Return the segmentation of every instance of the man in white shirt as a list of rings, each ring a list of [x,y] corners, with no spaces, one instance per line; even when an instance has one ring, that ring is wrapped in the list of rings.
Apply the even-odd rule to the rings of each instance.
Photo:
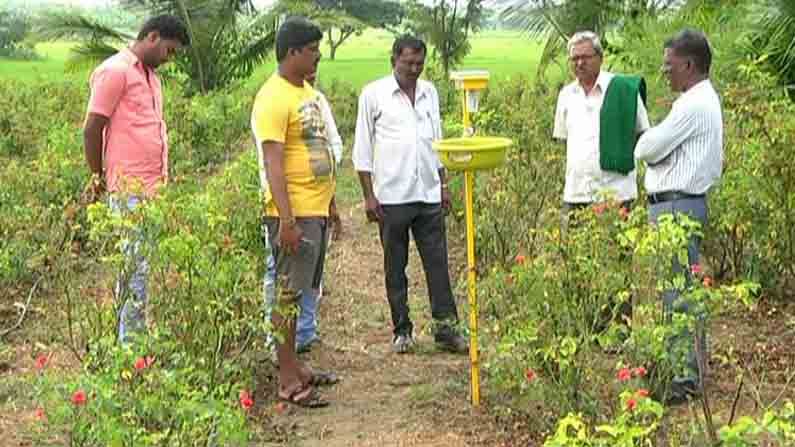
[[[655,222],[662,214],[686,215],[705,226],[707,222],[707,205],[706,194],[721,176],[723,155],[723,129],[720,99],[709,79],[711,52],[706,36],[698,30],[685,29],[665,43],[663,70],[673,91],[681,93],[665,120],[645,133],[636,144],[635,158],[647,162],[645,185],[648,194],[650,219]],[[695,344],[689,331],[682,331],[671,343],[680,343],[688,354],[687,373],[675,378],[672,389],[672,401],[680,401],[699,389],[699,359],[694,351]],[[706,361],[706,336],[701,312],[691,308],[692,304],[679,299],[679,290],[668,290],[663,295],[666,312],[699,313],[698,342],[701,360]],[[699,237],[692,236],[688,248],[688,260],[691,267],[699,263]],[[675,261],[675,269],[690,279],[691,269],[684,269]]]
[[[559,94],[555,116],[553,138],[566,141],[566,169],[563,199],[564,223],[572,211],[603,201],[608,198],[615,200],[628,208],[633,200],[637,198],[636,170],[632,169],[628,174],[601,169],[600,160],[600,116],[607,89],[615,75],[601,70],[603,51],[599,37],[590,30],[574,34],[568,42],[569,58],[576,80],[564,87]],[[638,95],[635,122],[635,132],[640,134],[649,128],[647,109]],[[631,145],[626,152],[629,158],[631,150]]]
[[[320,288],[302,294],[299,304],[299,313],[296,323],[296,352],[301,353],[307,352],[320,340],[318,333],[317,306],[321,297],[322,281]],[[341,163],[343,147],[343,143],[339,133],[328,101],[322,93],[318,90],[320,110],[325,121],[328,140],[337,166]],[[266,318],[270,319],[275,300],[276,263],[273,256],[269,252],[265,262],[266,269],[263,282],[263,289]],[[329,222],[332,236],[335,240],[341,234],[342,228],[341,220],[335,206],[329,216]],[[262,148],[258,147],[257,152],[261,184],[261,188],[266,188],[268,184]],[[307,75],[306,81],[314,87],[316,83],[317,70]],[[263,242],[268,245],[268,232],[267,227],[262,225]],[[267,343],[272,344],[272,337],[269,333]]]
[[[378,222],[383,250],[386,288],[394,329],[393,350],[398,353],[409,352],[413,346],[413,326],[409,316],[408,297],[408,282],[405,271],[408,259],[410,229],[422,259],[427,281],[433,318],[435,322],[435,341],[440,348],[454,352],[467,352],[467,341],[457,333],[454,327],[458,320],[456,306],[450,284],[444,216],[451,205],[443,167],[431,145],[432,141],[442,138],[438,94],[432,83],[418,79],[423,70],[427,50],[424,41],[408,36],[401,36],[394,42],[391,58],[393,73],[366,86],[360,95],[353,151],[353,163],[360,177],[368,220]]]

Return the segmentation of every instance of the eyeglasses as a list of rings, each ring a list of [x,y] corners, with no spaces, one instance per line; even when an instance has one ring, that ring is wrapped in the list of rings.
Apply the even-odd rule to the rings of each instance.
[[[569,61],[574,64],[575,64],[581,61],[586,61],[591,59],[597,56],[596,52],[591,54],[583,55],[571,56],[569,57]]]

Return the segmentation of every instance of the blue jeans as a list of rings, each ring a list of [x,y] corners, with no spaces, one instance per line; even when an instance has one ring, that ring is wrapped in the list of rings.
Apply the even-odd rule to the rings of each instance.
[[[307,345],[318,338],[317,333],[317,292],[311,289],[302,291],[301,298],[299,302],[299,313],[296,324],[296,347],[300,348]],[[263,298],[265,309],[265,316],[269,322],[276,302],[275,291],[276,269],[276,264],[274,258],[269,251],[265,261],[265,271],[263,281]],[[267,228],[263,226],[263,240],[268,241]],[[269,334],[266,339],[266,344],[273,345],[273,337]]]
[[[116,284],[116,298],[124,301],[120,310],[118,334],[120,342],[125,343],[129,341],[132,334],[140,335],[146,332],[145,309],[147,302],[147,282],[149,266],[147,261],[141,252],[145,238],[141,228],[133,228],[129,238],[123,240],[121,249],[124,255],[124,263]],[[141,203],[141,199],[135,195],[124,198],[111,196],[109,200],[109,207],[114,213],[125,214],[134,211]]]
[[[703,230],[708,222],[706,197],[674,200],[650,205],[649,210],[650,219],[655,223],[661,215],[668,214],[678,215],[683,214],[700,223]],[[693,387],[699,384],[699,359],[696,352],[694,336],[688,328],[684,328],[669,341],[671,349],[683,349],[687,356],[687,374],[674,378],[672,392],[678,393],[677,387]],[[693,314],[692,304],[680,298],[680,290],[670,289],[663,292],[663,307],[666,317],[670,319],[674,313]],[[707,348],[705,314],[700,313],[695,315],[697,321],[696,330],[699,336],[699,349],[701,356],[701,360],[706,366],[707,354]],[[700,237],[695,235],[690,238],[688,245],[688,264],[691,266],[699,263],[700,251]],[[674,259],[672,268],[675,274],[684,274],[689,285],[692,281],[690,269],[680,265],[678,261]]]

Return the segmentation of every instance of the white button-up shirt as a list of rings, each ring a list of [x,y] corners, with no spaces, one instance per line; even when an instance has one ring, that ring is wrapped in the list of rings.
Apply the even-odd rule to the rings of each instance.
[[[442,137],[438,92],[431,83],[423,80],[417,80],[414,105],[400,88],[393,73],[364,87],[359,99],[357,118],[352,158],[356,171],[371,172],[375,197],[382,204],[401,204],[417,202],[441,203],[441,184],[438,171],[442,166],[438,156],[432,148],[432,142]]]
[[[567,149],[565,182],[563,200],[567,203],[592,203],[604,198],[599,195],[606,193],[620,201],[635,199],[637,195],[637,182],[635,169],[626,175],[616,172],[602,171],[600,164],[600,113],[606,90],[614,75],[608,72],[601,71],[595,85],[588,95],[577,80],[565,86],[559,93],[554,123],[553,138],[566,140]],[[638,97],[636,124],[636,130],[639,134],[649,128],[649,121],[647,111],[640,97]]]
[[[635,158],[649,163],[645,178],[645,189],[650,193],[673,191],[695,194],[704,194],[720,177],[722,171],[723,153],[723,126],[720,100],[709,79],[698,83],[685,92],[674,102],[671,110],[665,120],[645,133],[639,140],[635,149]]]

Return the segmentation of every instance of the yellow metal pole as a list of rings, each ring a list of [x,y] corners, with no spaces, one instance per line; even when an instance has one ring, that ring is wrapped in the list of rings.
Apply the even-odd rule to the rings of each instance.
[[[467,169],[464,173],[465,177],[465,197],[466,219],[468,282],[470,342],[471,380],[471,398],[473,406],[478,407],[480,402],[479,363],[478,338],[478,309],[476,291],[476,270],[474,244],[475,235],[474,230],[473,200],[474,186],[474,172]],[[466,89],[462,97],[462,103],[464,135],[469,136],[470,121]]]
[[[466,218],[467,234],[468,287],[469,297],[470,350],[471,370],[471,397],[473,406],[478,407],[480,402],[479,364],[478,341],[478,308],[476,292],[476,270],[474,244],[475,235],[474,230],[473,201],[474,173],[466,169],[465,174]]]
[[[470,125],[470,121],[466,91],[462,95],[462,104],[463,118],[464,136],[471,136],[468,133]]]

